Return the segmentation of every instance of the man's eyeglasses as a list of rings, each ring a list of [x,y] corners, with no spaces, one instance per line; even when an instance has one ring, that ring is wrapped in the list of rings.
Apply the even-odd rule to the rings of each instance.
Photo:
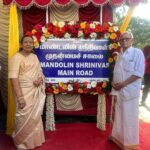
[[[128,41],[132,38],[124,38],[120,39],[121,43],[123,41]]]

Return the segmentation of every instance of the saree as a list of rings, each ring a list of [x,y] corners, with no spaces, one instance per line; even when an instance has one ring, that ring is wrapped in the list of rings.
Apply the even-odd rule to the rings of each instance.
[[[18,78],[19,80],[20,88],[21,88],[26,105],[23,109],[19,109],[17,104],[17,100],[15,94],[14,95],[16,104],[15,125],[15,129],[12,136],[15,144],[17,148],[26,149],[32,149],[36,147],[41,145],[45,142],[44,133],[41,115],[42,115],[44,105],[45,101],[45,88],[44,83],[37,87],[32,83],[39,77],[43,77],[43,79],[44,79],[40,65],[40,64],[36,55],[32,53],[25,57],[21,53],[17,53],[11,58],[9,68],[9,78]]]

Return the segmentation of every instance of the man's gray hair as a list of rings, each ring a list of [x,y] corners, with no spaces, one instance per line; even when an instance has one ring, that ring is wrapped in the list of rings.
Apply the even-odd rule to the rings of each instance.
[[[131,35],[130,36],[133,40],[134,37],[132,33],[133,32],[128,31],[124,31],[126,32],[123,32],[121,36],[125,34]]]

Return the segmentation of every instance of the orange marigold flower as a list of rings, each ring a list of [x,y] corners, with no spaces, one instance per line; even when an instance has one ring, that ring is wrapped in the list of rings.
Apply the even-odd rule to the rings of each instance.
[[[32,33],[33,35],[38,31],[34,29],[33,28]]]
[[[109,27],[108,31],[110,32],[114,32],[114,31],[113,27]]]
[[[78,91],[78,93],[82,94],[83,93],[83,89],[79,88]]]
[[[86,25],[86,23],[85,22],[81,22],[80,25],[81,29],[85,29]]]
[[[55,90],[56,88],[53,84],[52,88]]]
[[[47,38],[50,37],[50,32],[47,32],[43,35]]]
[[[104,82],[103,81],[102,88],[106,88],[107,84],[108,83]]]
[[[39,42],[37,41],[34,42],[34,47],[37,48],[35,47],[39,47]]]
[[[109,63],[112,63],[113,62],[113,58],[110,57],[108,60]]]
[[[114,49],[117,49],[118,48],[118,44],[116,43],[114,43],[112,44]]]
[[[59,87],[62,87],[63,86],[63,82],[59,82]]]
[[[59,92],[59,90],[58,89],[54,89],[53,93],[56,94],[60,93]]]
[[[110,39],[114,40],[114,39],[118,38],[117,37],[116,33],[112,33],[110,36]]]

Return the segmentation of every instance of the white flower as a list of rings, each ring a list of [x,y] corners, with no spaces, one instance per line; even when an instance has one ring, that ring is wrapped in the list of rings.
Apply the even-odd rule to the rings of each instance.
[[[54,37],[54,35],[52,34],[50,34],[49,39],[55,38]]]
[[[47,32],[47,28],[46,27],[42,27],[42,32],[45,33]]]
[[[69,20],[68,25],[74,25],[75,23],[75,21],[70,21]]]
[[[110,44],[109,46],[109,50],[112,50],[113,48],[113,44]]]
[[[95,29],[95,25],[96,24],[92,23],[90,24],[90,28]]]
[[[72,36],[68,33],[65,33],[64,38],[68,39],[69,38]]]
[[[84,33],[83,35],[83,31],[78,31],[78,38],[83,37]]]
[[[92,88],[95,88],[97,86],[97,82],[96,81],[92,81],[91,84]]]
[[[67,90],[69,91],[73,91],[73,88],[71,84],[68,84]]]
[[[105,35],[104,33],[104,38],[107,39],[111,36],[109,35],[111,34],[107,33]]]
[[[40,41],[43,42],[47,41],[46,40],[45,36],[41,36],[41,37]]]
[[[37,40],[36,36],[32,36],[34,42],[38,41]]]
[[[101,24],[97,21],[93,21],[94,24],[96,25]]]
[[[60,28],[64,27],[65,23],[66,22],[61,21],[59,23],[58,21],[58,25]]]
[[[91,84],[89,82],[87,85],[87,89],[91,89]]]
[[[119,29],[117,26],[114,26],[113,29],[116,33]]]
[[[55,26],[59,23],[55,20],[56,21],[52,21],[52,24]]]
[[[93,32],[93,33],[90,34],[91,39],[96,39],[97,35],[97,34]]]
[[[111,27],[113,24],[114,23],[108,22],[108,23]]]
[[[119,42],[117,42],[118,46],[121,46]]]

